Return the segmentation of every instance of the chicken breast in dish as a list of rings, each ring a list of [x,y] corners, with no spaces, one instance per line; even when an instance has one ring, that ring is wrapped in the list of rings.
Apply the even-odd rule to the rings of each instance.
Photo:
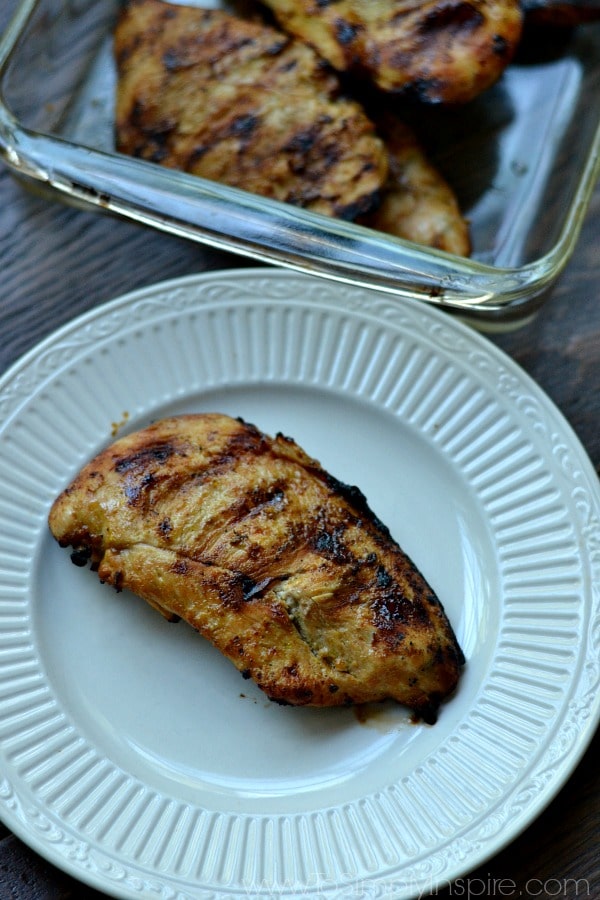
[[[469,224],[462,213],[455,193],[438,169],[431,163],[413,129],[395,116],[385,115],[376,119],[378,130],[385,142],[390,160],[388,179],[382,191],[381,203],[376,209],[359,220],[361,224],[403,239],[465,257],[471,254],[471,241]]]
[[[221,10],[179,6],[156,0],[128,0],[115,27],[114,49],[118,73],[116,108],[116,146],[118,151],[327,215],[350,219],[374,206],[387,173],[387,154],[371,123],[358,102],[340,97],[337,75],[323,63],[312,48],[270,27],[231,15]]]
[[[360,490],[337,481],[291,439],[280,434],[270,438],[252,425],[225,415],[210,413],[167,418],[116,441],[88,464],[53,504],[48,523],[59,545],[73,547],[72,560],[82,566],[89,561],[103,582],[135,592],[168,618],[182,618],[216,646],[247,677],[252,678],[272,700],[292,705],[334,706],[394,699],[428,722],[435,721],[439,704],[456,689],[464,657],[436,594],[369,507]]]
[[[522,14],[520,0],[262,0],[272,11],[283,29],[307,42],[339,72],[350,72],[371,79],[381,90],[393,92],[408,92],[426,102],[461,103],[469,101],[496,82],[514,55],[522,30]]]

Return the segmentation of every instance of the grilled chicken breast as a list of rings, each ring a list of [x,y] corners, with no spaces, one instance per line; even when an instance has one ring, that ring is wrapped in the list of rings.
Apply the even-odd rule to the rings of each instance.
[[[369,77],[382,90],[409,92],[427,102],[462,103],[468,101],[492,85],[500,76],[514,55],[522,31],[522,14],[519,0],[262,0],[273,12],[282,28],[313,46],[336,70]]]
[[[387,173],[387,153],[359,103],[340,97],[338,79],[310,47],[270,27],[230,15],[221,10],[177,6],[157,0],[130,0],[124,8],[115,29],[114,46],[118,72],[116,107],[116,145],[118,151],[328,215],[351,219],[372,207]]]
[[[427,157],[414,131],[394,115],[388,115],[376,119],[379,132],[384,139],[390,159],[388,179],[383,189],[381,202],[377,209],[362,218],[361,224],[398,237],[468,258],[471,252],[470,226],[462,214],[455,193],[442,175]]]
[[[217,646],[245,676],[253,678],[271,699],[287,704],[330,706],[395,698],[427,721],[434,722],[439,703],[455,689],[464,658],[438,598],[368,506],[359,490],[339,483],[287,436],[268,437],[250,424],[218,413],[167,418],[115,442],[88,464],[54,503],[49,518],[50,530],[61,545],[73,547],[72,560],[82,566],[89,560],[102,581],[138,594],[168,618],[181,617]]]

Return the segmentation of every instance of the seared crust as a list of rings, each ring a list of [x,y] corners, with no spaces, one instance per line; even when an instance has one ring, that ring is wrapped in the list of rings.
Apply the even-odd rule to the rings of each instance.
[[[130,0],[123,10],[115,30],[115,53],[118,71],[116,114],[116,144],[121,152],[325,214],[351,219],[374,206],[387,171],[387,154],[359,103],[339,97],[338,78],[317,56],[313,49],[270,27],[232,16],[222,11],[179,6],[156,0]]]
[[[134,591],[168,617],[181,617],[217,646],[245,676],[252,677],[272,700],[298,705],[332,706],[393,698],[433,722],[440,702],[455,690],[464,658],[436,595],[369,508],[359,489],[341,484],[288,437],[268,437],[246,422],[215,413],[168,418],[117,441],[91,461],[54,503],[49,518],[50,530],[62,546],[73,546],[73,561],[82,565],[89,559],[102,581]]]
[[[470,100],[497,81],[514,54],[521,35],[522,15],[519,0],[262,0],[273,11],[280,25],[288,32],[307,41],[338,71],[348,71],[367,76],[382,90],[409,92],[428,102],[462,103]]]

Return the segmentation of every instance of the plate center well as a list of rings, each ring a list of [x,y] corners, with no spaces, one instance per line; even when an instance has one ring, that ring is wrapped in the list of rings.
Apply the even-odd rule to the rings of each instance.
[[[169,624],[137,597],[100,584],[95,573],[75,567],[48,534],[42,541],[36,583],[36,606],[41,660],[70,717],[99,750],[128,773],[184,799],[211,794],[216,806],[230,807],[232,793],[241,805],[259,803],[263,808],[276,809],[280,798],[295,794],[299,806],[314,804],[316,791],[320,801],[333,802],[379,788],[408,772],[449,734],[481,676],[476,659],[485,657],[485,640],[490,632],[486,609],[491,553],[474,507],[465,499],[464,484],[427,441],[390,414],[360,400],[321,389],[264,385],[218,389],[153,412],[149,418],[186,411],[216,410],[242,416],[267,432],[281,431],[293,437],[335,476],[362,489],[374,509],[439,594],[470,662],[457,697],[446,704],[435,727],[411,724],[407,711],[395,705],[382,705],[360,718],[353,709],[327,710],[295,709],[272,704],[253,683],[246,681],[215,649],[183,623]]]

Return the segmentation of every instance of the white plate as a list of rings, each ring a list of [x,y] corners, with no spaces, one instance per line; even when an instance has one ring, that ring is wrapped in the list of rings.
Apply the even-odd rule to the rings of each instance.
[[[432,309],[288,273],[258,269],[189,278],[140,291],[91,312],[49,338],[9,371],[0,386],[0,816],[35,850],[86,883],[122,898],[411,897],[432,891],[477,866],[527,826],[568,777],[589,741],[599,717],[600,504],[598,482],[587,457],[559,413],[527,376],[482,337]],[[433,726],[411,724],[404,709],[384,705],[360,720],[353,710],[292,709],[271,704],[189,627],[169,624],[138,599],[102,586],[89,570],[76,568],[48,534],[46,518],[51,502],[77,470],[118,431],[136,428],[164,414],[215,409],[246,418],[266,431],[290,434],[342,481],[357,484],[441,597],[468,659],[458,692]]]

